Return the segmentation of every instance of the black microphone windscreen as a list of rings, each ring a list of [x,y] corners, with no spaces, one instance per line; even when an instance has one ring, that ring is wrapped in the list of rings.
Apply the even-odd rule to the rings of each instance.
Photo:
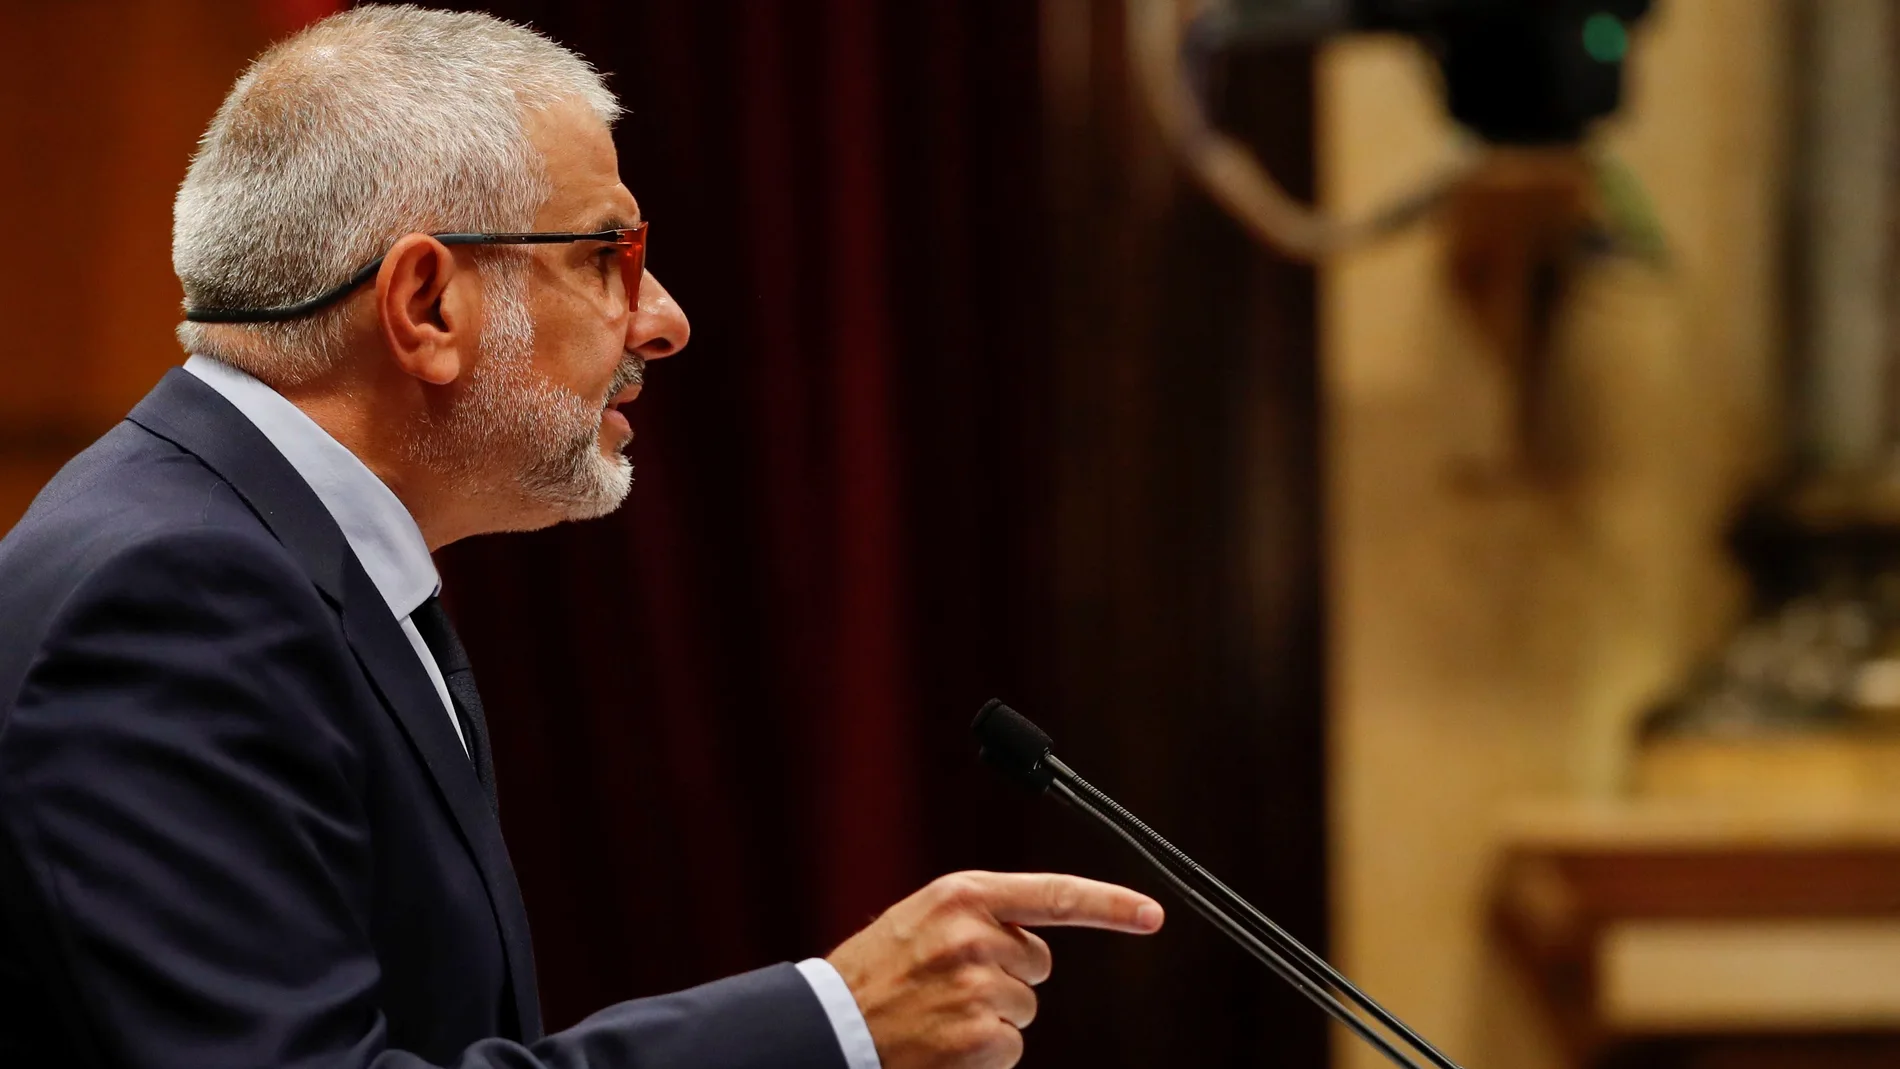
[[[1052,739],[1027,718],[999,700],[993,699],[982,707],[971,726],[980,741],[980,758],[1001,770],[1014,781],[1037,792],[1046,791],[1054,777],[1053,770],[1042,760],[1052,749]]]

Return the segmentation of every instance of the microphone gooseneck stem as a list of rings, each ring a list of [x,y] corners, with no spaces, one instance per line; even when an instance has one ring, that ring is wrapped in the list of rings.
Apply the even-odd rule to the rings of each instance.
[[[1326,987],[1343,994],[1439,1069],[1462,1068],[1384,1007],[1353,985],[1346,977],[1134,815],[1048,752],[1041,761],[1054,776],[1050,786],[1071,806],[1097,819],[1146,858],[1188,903],[1327,1012],[1402,1067],[1421,1068],[1337,1000]]]
[[[1403,1069],[1423,1069],[1328,992],[1260,939],[1250,930],[1197,890],[1170,866],[1155,856],[1140,839],[1108,814],[1075,792],[1061,776],[1050,785],[1059,799],[1078,811],[1092,817],[1124,841],[1159,871],[1179,895],[1202,916],[1265,964],[1284,980],[1334,1018]]]

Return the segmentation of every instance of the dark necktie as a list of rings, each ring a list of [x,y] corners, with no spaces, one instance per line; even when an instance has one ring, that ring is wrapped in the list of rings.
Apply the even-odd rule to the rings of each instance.
[[[411,619],[433,656],[442,674],[479,780],[492,808],[498,816],[498,807],[489,742],[482,705],[468,658],[438,597],[432,596],[412,614]]]

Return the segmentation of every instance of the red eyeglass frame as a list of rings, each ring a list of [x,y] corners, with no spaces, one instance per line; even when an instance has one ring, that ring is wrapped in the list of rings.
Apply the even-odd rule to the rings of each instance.
[[[586,241],[601,241],[613,245],[619,253],[623,279],[633,280],[626,286],[629,311],[637,311],[639,293],[644,277],[649,222],[643,221],[632,226],[586,233],[570,232],[476,233],[447,232],[429,235],[445,245],[509,245],[564,244]],[[307,300],[276,308],[253,309],[203,308],[186,310],[186,321],[204,323],[248,323],[284,321],[301,317],[339,300],[374,276],[386,257],[379,257],[353,274],[348,280]]]

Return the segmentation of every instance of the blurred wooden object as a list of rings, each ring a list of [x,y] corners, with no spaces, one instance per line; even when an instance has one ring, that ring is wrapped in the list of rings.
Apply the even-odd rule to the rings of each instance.
[[[1722,547],[1735,505],[1771,471],[1782,381],[1787,56],[1786,6],[1782,1],[1669,0],[1635,41],[1629,109],[1603,132],[1651,199],[1669,248],[1667,277],[1644,265],[1595,266],[1574,281],[1558,333],[1566,413],[1584,450],[1570,490],[1526,482],[1473,494],[1456,475],[1498,467],[1512,439],[1512,389],[1451,284],[1444,221],[1326,267],[1323,280],[1328,485],[1329,799],[1334,960],[1360,984],[1472,1069],[1553,1069],[1566,1063],[1540,1009],[1492,939],[1496,815],[1514,798],[1625,791],[1634,720],[1723,639],[1747,601]],[[1371,210],[1441,163],[1454,139],[1426,58],[1393,40],[1366,37],[1329,45],[1320,70],[1322,203],[1346,218]],[[1385,1069],[1379,1053],[1343,1037],[1334,1045],[1336,1069]]]
[[[200,133],[247,58],[267,43],[257,5],[206,0],[84,0],[72,3],[0,5],[0,41],[9,42],[8,62],[0,67],[0,142],[8,146],[7,165],[0,168],[0,201],[8,205],[8,249],[0,264],[0,316],[8,325],[9,349],[0,364],[0,534],[10,527],[40,487],[68,458],[117,421],[167,368],[183,359],[172,334],[182,298],[170,266],[171,203]]]
[[[1497,927],[1554,1022],[1572,1064],[1583,1069],[1783,1069],[1900,1064],[1900,808],[1850,800],[1803,806],[1653,801],[1552,806],[1518,812],[1507,823],[1494,915]]]
[[[1658,801],[1683,802],[1741,801],[1759,806],[1774,804],[1811,809],[1817,806],[1883,805],[1900,809],[1900,731],[1844,731],[1794,735],[1769,735],[1744,739],[1677,737],[1648,740],[1637,755],[1634,782],[1638,795]]]
[[[1564,439],[1561,407],[1552,384],[1552,336],[1579,264],[1585,237],[1595,227],[1594,180],[1586,155],[1572,147],[1532,149],[1493,149],[1483,164],[1453,189],[1445,209],[1446,257],[1451,289],[1470,315],[1489,357],[1501,363],[1511,395],[1512,454],[1504,459],[1514,470],[1484,473],[1492,477],[1552,478],[1568,474],[1576,463],[1575,444]]]
[[[1885,466],[1900,435],[1893,369],[1896,362],[1894,253],[1897,201],[1893,162],[1900,138],[1896,115],[1900,86],[1896,7],[1887,0],[1831,0],[1800,5],[1790,41],[1798,42],[1798,117],[1793,130],[1796,222],[1791,277],[1799,310],[1793,342],[1800,361],[1794,398],[1798,455],[1812,471],[1852,476]]]

